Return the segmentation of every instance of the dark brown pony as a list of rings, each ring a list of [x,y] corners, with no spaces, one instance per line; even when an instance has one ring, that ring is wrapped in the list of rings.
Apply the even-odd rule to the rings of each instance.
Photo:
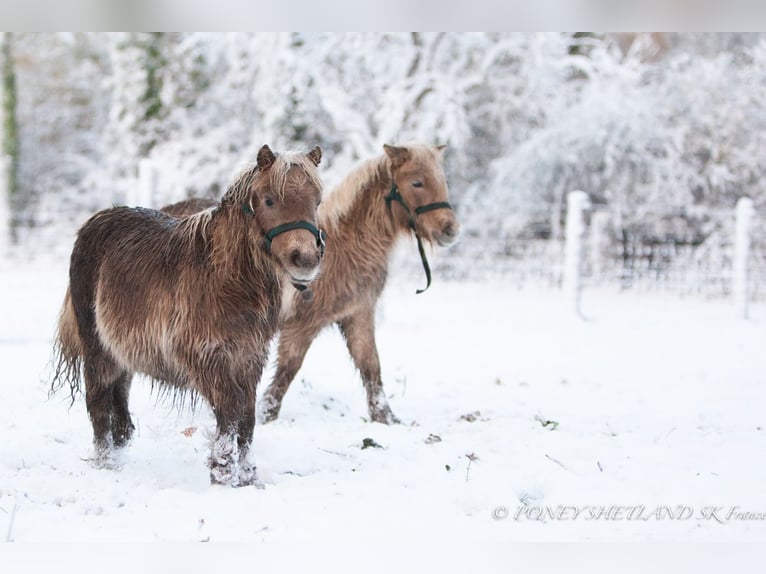
[[[199,394],[210,403],[218,425],[209,460],[211,482],[239,486],[256,483],[255,468],[248,459],[255,419],[256,387],[267,359],[269,343],[277,329],[285,291],[304,287],[317,276],[321,255],[316,213],[322,189],[316,168],[322,155],[318,147],[307,154],[275,154],[265,145],[258,154],[256,166],[243,172],[214,207],[180,219],[149,209],[118,207],[99,212],[80,228],[71,257],[69,287],[60,318],[56,342],[58,368],[51,389],[68,384],[74,396],[83,375],[86,404],[93,428],[97,463],[108,464],[112,448],[128,443],[134,428],[127,405],[133,372],[143,373],[166,386]]]
[[[311,343],[323,328],[334,323],[338,325],[366,390],[369,415],[372,421],[387,423],[398,422],[384,394],[378,353],[375,341],[375,308],[386,281],[389,257],[398,239],[414,232],[427,241],[446,246],[457,240],[459,224],[447,201],[448,191],[442,164],[443,147],[418,144],[401,147],[384,146],[385,154],[360,164],[329,194],[319,211],[320,225],[328,231],[327,254],[322,265],[322,275],[312,284],[313,300],[292,294],[281,324],[278,351],[278,365],[274,379],[262,398],[260,410],[264,423],[276,419],[284,396],[300,367]],[[194,199],[163,208],[175,213],[186,213],[199,207]]]

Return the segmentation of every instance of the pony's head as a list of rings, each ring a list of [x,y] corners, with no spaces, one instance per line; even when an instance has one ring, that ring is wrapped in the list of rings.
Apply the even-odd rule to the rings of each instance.
[[[316,169],[321,159],[321,149],[317,146],[308,153],[288,153],[276,154],[265,144],[258,152],[256,166],[241,198],[243,212],[255,221],[250,227],[254,240],[277,260],[289,276],[292,283],[301,290],[317,276],[324,247],[324,233],[318,229],[317,208],[321,199],[321,182]]]
[[[399,211],[398,221],[404,225],[414,226],[415,231],[425,239],[443,246],[451,245],[457,240],[459,232],[459,224],[455,215],[448,203],[448,189],[443,168],[443,152],[446,146],[417,145],[403,146],[383,146],[390,163],[393,186],[388,201],[395,199],[407,207]],[[392,205],[392,210],[398,209]]]

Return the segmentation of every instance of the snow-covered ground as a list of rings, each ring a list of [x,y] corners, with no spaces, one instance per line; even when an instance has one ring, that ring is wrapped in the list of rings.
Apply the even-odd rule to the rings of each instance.
[[[766,535],[766,354],[766,304],[753,305],[749,321],[736,320],[731,302],[598,290],[583,293],[584,321],[573,316],[559,291],[511,288],[500,283],[447,283],[437,278],[427,294],[415,295],[421,277],[392,279],[381,303],[377,335],[386,385],[392,406],[406,424],[388,427],[365,422],[364,394],[337,331],[327,331],[316,341],[284,404],[280,421],[256,428],[254,450],[265,489],[210,486],[205,463],[214,422],[206,405],[194,413],[157,402],[146,380],[135,380],[130,404],[138,431],[132,444],[122,452],[119,471],[91,467],[91,430],[81,397],[70,410],[65,392],[48,399],[51,339],[66,280],[65,265],[0,261],[0,537],[16,541],[260,541],[277,543],[424,540],[451,542],[549,540],[763,540]],[[383,448],[360,448],[367,437]]]

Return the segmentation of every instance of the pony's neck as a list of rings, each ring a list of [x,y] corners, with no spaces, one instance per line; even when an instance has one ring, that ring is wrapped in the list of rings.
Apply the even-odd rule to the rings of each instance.
[[[376,243],[385,243],[387,247],[391,247],[398,237],[408,231],[408,221],[402,212],[401,206],[392,205],[389,212],[385,198],[391,188],[393,181],[389,162],[387,156],[383,155],[367,162],[357,169],[363,173],[353,172],[348,176],[348,180],[341,183],[336,190],[346,196],[335,198],[339,205],[330,205],[330,212],[325,215],[322,224],[328,228],[328,233],[333,231],[355,233],[360,236],[374,234]]]
[[[266,253],[258,241],[254,241],[248,227],[255,225],[251,215],[245,212],[240,204],[223,202],[212,210],[208,227],[209,255],[219,281],[226,284],[239,283],[252,287],[258,286],[268,291],[281,292],[282,274],[278,270],[276,261]]]

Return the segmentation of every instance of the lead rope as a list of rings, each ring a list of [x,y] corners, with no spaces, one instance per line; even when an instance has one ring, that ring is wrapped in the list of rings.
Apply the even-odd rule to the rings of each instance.
[[[398,190],[396,184],[392,181],[390,192],[385,198],[386,204],[390,214],[393,217],[391,202],[396,200],[405,210],[409,219],[409,225],[416,238],[418,248],[427,282],[426,286],[422,289],[416,290],[416,294],[420,294],[426,291],[430,287],[432,278],[431,271],[424,248],[422,240],[416,228],[415,219],[416,215],[443,208],[451,209],[451,205],[447,202],[437,202],[418,207],[415,210],[414,214],[407,205]]]

